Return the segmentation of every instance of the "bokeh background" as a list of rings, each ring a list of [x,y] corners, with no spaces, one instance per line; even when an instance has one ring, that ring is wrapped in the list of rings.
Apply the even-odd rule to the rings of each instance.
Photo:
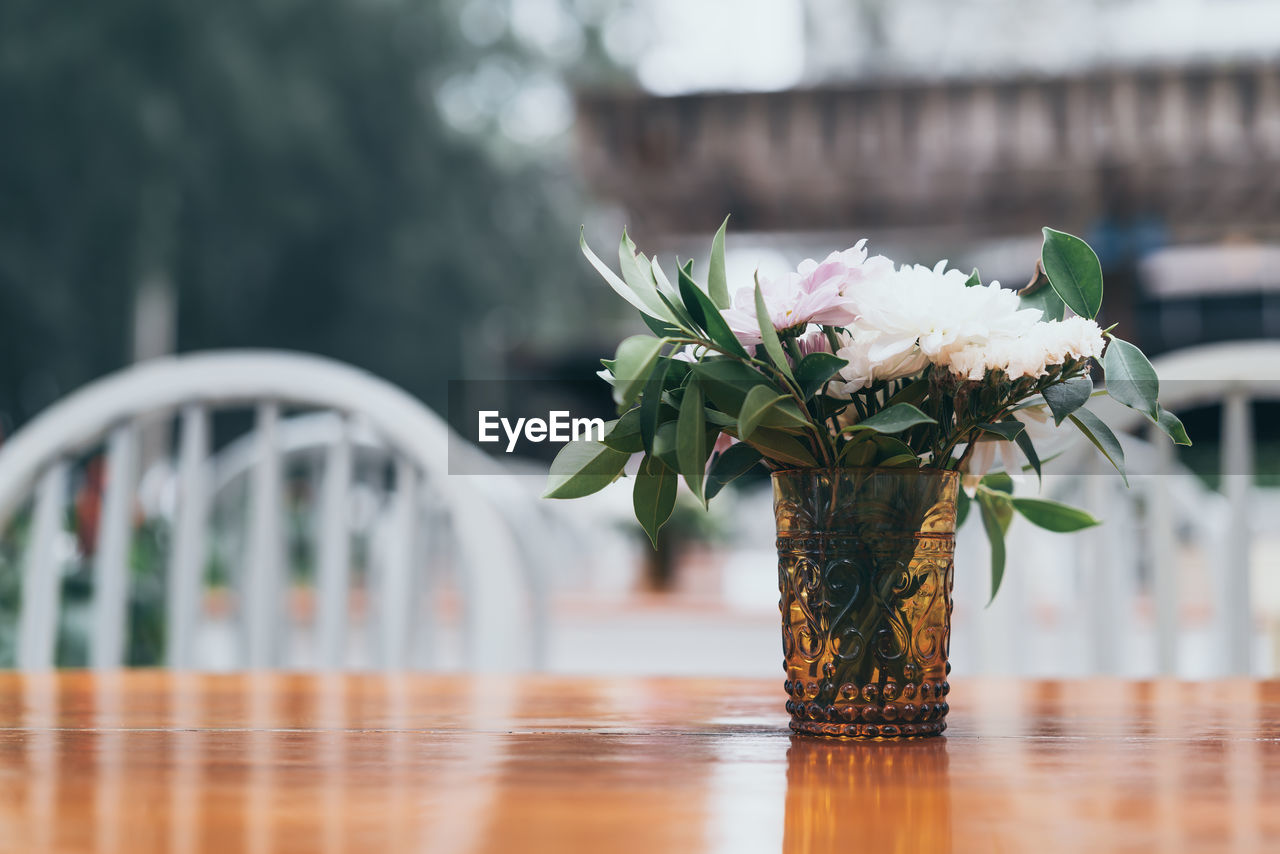
[[[1044,224],[1083,235],[1097,248],[1107,274],[1106,315],[1152,356],[1223,341],[1280,339],[1280,6],[1269,0],[698,0],[228,0],[214,4],[8,0],[0,8],[0,434],[8,436],[79,386],[136,362],[196,350],[268,346],[320,354],[373,371],[449,418],[451,395],[499,382],[511,397],[550,381],[580,410],[608,411],[607,389],[583,382],[640,321],[597,279],[576,251],[579,226],[604,258],[624,225],[647,252],[701,260],[723,215],[730,214],[729,272],[740,281],[869,237],[874,251],[931,264],[942,257],[1015,287],[1031,277]],[[624,492],[558,511],[542,554],[551,630],[547,667],[572,671],[775,673],[778,655],[768,498],[757,483],[727,496],[710,516],[682,503],[656,553],[643,546]],[[1098,587],[1088,536],[1080,547],[1027,539],[1010,561],[1010,591],[985,611],[985,557],[976,545],[958,587],[956,658],[974,670],[1050,673],[1151,670],[1152,555],[1134,552],[1121,588]],[[1229,616],[1214,601],[1214,540],[1225,528],[1218,408],[1183,413],[1197,445],[1177,458],[1194,483],[1177,543],[1188,676],[1220,673],[1211,630]],[[1280,482],[1280,408],[1263,402],[1252,406],[1251,506],[1248,556],[1256,639],[1256,667],[1275,668],[1280,565],[1273,497]],[[87,457],[68,508],[59,661],[83,664],[99,472]],[[162,660],[165,514],[143,508],[133,538],[131,661]],[[20,518],[0,545],[0,664],[12,657],[24,527]],[[1112,660],[1082,652],[1098,596],[1122,596],[1126,655]],[[302,589],[311,572],[312,492],[290,488],[290,575]],[[211,610],[234,574],[235,554],[212,555],[208,577]],[[252,425],[219,421],[214,444],[225,448]],[[156,434],[142,463],[169,455],[172,438]],[[546,467],[533,459],[503,462],[526,474]],[[1036,643],[1015,642],[1030,624],[1045,631]]]

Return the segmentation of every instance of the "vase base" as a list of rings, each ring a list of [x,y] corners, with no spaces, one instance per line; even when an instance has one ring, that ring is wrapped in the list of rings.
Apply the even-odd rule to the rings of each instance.
[[[793,718],[790,723],[790,727],[793,731],[804,734],[827,737],[870,739],[901,739],[927,737],[939,735],[947,728],[945,720],[916,723],[855,723],[797,720]]]

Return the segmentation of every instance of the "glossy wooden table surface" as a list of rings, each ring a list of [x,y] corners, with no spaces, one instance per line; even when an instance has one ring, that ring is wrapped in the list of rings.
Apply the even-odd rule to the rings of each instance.
[[[1280,683],[1179,683],[953,681],[951,727],[945,737],[904,743],[833,742],[788,734],[780,681],[251,675],[185,675],[143,671],[114,674],[0,675],[0,850],[137,852],[316,851],[542,852],[821,851],[1247,851],[1280,849]]]

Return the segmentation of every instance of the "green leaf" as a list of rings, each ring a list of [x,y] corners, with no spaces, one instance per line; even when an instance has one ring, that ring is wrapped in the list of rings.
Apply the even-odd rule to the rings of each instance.
[[[727,275],[725,265],[725,234],[729,218],[727,216],[713,238],[708,274],[708,293],[715,306],[722,309],[730,307],[731,303],[728,288]]]
[[[793,433],[801,433],[810,429],[813,425],[806,413],[789,397],[786,400],[776,403],[765,410],[759,422],[761,426],[767,427]]]
[[[696,380],[687,386],[681,402],[676,429],[676,453],[681,473],[693,494],[703,501],[703,487],[705,467],[708,455],[702,386]]]
[[[852,426],[853,430],[869,430],[883,434],[891,434],[898,433],[917,425],[927,423],[936,423],[935,419],[929,416],[913,405],[906,403],[897,403],[885,408],[868,418]]]
[[[621,472],[630,455],[597,442],[576,441],[568,443],[560,450],[552,464],[544,498],[578,498],[595,493],[614,481]]]
[[[875,464],[880,465],[892,458],[903,456],[917,456],[916,451],[904,442],[894,436],[877,434],[871,436],[871,442],[875,446],[877,454]]]
[[[1023,430],[1017,434],[1014,441],[1022,451],[1032,469],[1037,475],[1039,482],[1042,483],[1042,467],[1041,462],[1033,442],[1027,431]]]
[[[703,381],[704,393],[714,406],[706,408],[707,420],[719,427],[735,427],[746,401],[746,393],[761,385],[765,386],[770,395],[777,395],[778,391],[772,384],[760,383],[750,386],[743,384],[721,384]],[[806,414],[791,398],[767,408],[759,421],[760,425],[792,433],[800,433],[812,429],[813,423]],[[667,395],[674,405],[679,407],[675,395]]]
[[[628,337],[619,344],[611,370],[614,374],[613,399],[621,407],[629,407],[636,401],[648,380],[665,342],[664,340],[641,334]]]
[[[878,467],[890,468],[909,467],[919,467],[920,461],[919,457],[914,453],[904,453],[889,457],[877,463]]]
[[[692,278],[692,260],[682,266],[677,263],[677,278],[680,299],[698,328],[705,328],[705,318],[702,303],[697,300],[696,294],[701,292],[701,288]]]
[[[1112,336],[1102,357],[1108,395],[1124,405],[1148,416],[1154,423],[1158,423],[1160,410],[1158,402],[1159,382],[1155,371],[1148,359],[1135,345]]]
[[[693,319],[704,329],[711,340],[727,353],[733,354],[743,358],[748,358],[748,354],[721,315],[719,310],[690,276],[691,264],[679,270],[678,275],[681,296]]]
[[[977,497],[983,526],[990,544],[991,554],[991,595],[988,605],[993,601],[1001,585],[1005,570],[1006,558],[1005,536],[1012,514],[1012,510],[1009,499],[988,491],[978,490]]]
[[[996,472],[983,476],[980,480],[980,485],[989,489],[1006,494],[1012,494],[1014,487],[1014,483],[1011,476],[1007,473],[1003,472]]]
[[[877,456],[877,446],[871,439],[871,434],[867,432],[858,437],[856,433],[854,438],[847,442],[840,453],[840,464],[851,467],[863,467],[871,465]]]
[[[641,314],[641,318],[651,331],[659,337],[679,337],[683,330],[669,322],[653,317],[647,314]]]
[[[728,484],[756,466],[763,457],[759,450],[743,442],[738,442],[716,456],[709,469],[705,491],[708,501],[714,497]]]
[[[849,362],[832,354],[819,352],[805,356],[795,368],[794,375],[803,398],[807,401],[823,388]]]
[[[1101,305],[1103,294],[1103,278],[1100,264],[1094,251],[1079,237],[1045,227],[1043,231],[1044,239],[1042,250],[1043,265],[1053,290],[1076,314],[1089,319],[1096,317]]]
[[[1020,309],[1039,309],[1042,314],[1041,321],[1062,320],[1065,316],[1065,304],[1052,288],[1046,286],[1037,292],[1022,296],[1020,300]]]
[[[664,389],[668,390],[681,387],[685,384],[686,379],[690,373],[693,362],[673,358],[668,360],[668,369],[666,378],[664,381]]]
[[[1019,293],[1020,307],[1024,309],[1039,309],[1042,313],[1042,321],[1061,320],[1065,317],[1065,304],[1054,290],[1044,270],[1043,261],[1037,261],[1035,275],[1030,283]]]
[[[651,269],[659,294],[678,301],[679,294],[677,289],[673,286],[655,257],[651,262]]]
[[[965,283],[965,287],[978,287],[982,286],[981,278],[978,269],[975,267]]]
[[[657,308],[661,303],[658,299],[656,282],[651,271],[651,264],[648,258],[639,252],[624,228],[619,247],[619,261],[623,279],[630,289],[651,307]]]
[[[1119,472],[1128,486],[1128,480],[1124,468],[1124,454],[1123,449],[1114,433],[1100,418],[1087,408],[1082,407],[1068,417],[1085,436],[1097,447]]]
[[[670,296],[659,291],[658,296],[659,300],[685,334],[695,337],[699,335],[698,326],[685,308],[678,296]],[[654,269],[658,269],[655,264]]]
[[[1008,441],[1013,441],[1017,436],[1025,431],[1025,425],[1021,421],[1013,420],[1009,420],[996,423],[987,423],[979,424],[978,427],[985,432],[999,436]]]
[[[956,528],[959,529],[965,522],[969,515],[973,501],[963,487],[958,490],[957,503]]]
[[[1055,425],[1060,425],[1063,420],[1086,403],[1093,391],[1093,382],[1087,374],[1048,386],[1043,392],[1043,396],[1054,417]]]
[[[788,465],[806,467],[812,467],[818,465],[807,446],[787,433],[767,427],[761,427],[755,430],[748,442],[766,457]]]
[[[887,401],[884,409],[890,408],[897,404],[905,403],[918,404],[924,400],[928,393],[930,380],[926,377],[922,377],[906,385]]]
[[[714,408],[704,406],[704,416],[708,424],[717,428],[727,428],[736,429],[737,425],[737,419],[727,415]]]
[[[759,425],[762,419],[768,412],[770,408],[789,399],[786,395],[775,395],[775,390],[765,385],[759,385],[752,388],[747,394],[738,417],[738,435],[740,439],[747,440]]]
[[[658,531],[671,515],[675,504],[677,488],[677,475],[657,458],[646,455],[642,460],[633,489],[633,506],[636,517],[656,548]]]
[[[656,286],[656,294],[658,302],[663,309],[664,320],[677,326],[685,335],[697,336],[696,325],[684,307],[682,303],[677,290],[672,286],[655,257],[650,262],[650,271]]]
[[[679,462],[677,452],[677,421],[673,420],[660,423],[655,433],[651,455],[658,457],[666,466],[674,471],[679,471]]]
[[[702,382],[706,396],[723,412],[735,417],[740,413],[746,395],[751,388],[761,384],[769,384],[770,388],[774,388],[767,377],[755,369],[732,359],[722,357],[709,359],[690,365],[690,369]]]
[[[786,377],[793,379],[794,377],[771,320],[769,316],[757,275],[755,283],[754,298],[758,325],[761,333],[763,346],[770,359]]]
[[[1186,446],[1193,445],[1180,419],[1172,411],[1160,408],[1158,425],[1176,444]]]
[[[1098,520],[1085,511],[1054,501],[1039,499],[1015,497],[1011,499],[1013,507],[1031,523],[1050,531],[1063,533],[1076,531],[1101,524]]]
[[[668,319],[660,301],[650,304],[633,290],[593,253],[585,241],[585,228],[580,234],[580,248],[586,258],[612,289],[638,310],[645,314],[662,319]]]
[[[873,467],[898,466],[907,463],[919,466],[919,457],[916,450],[894,436],[878,434],[868,431],[857,433],[845,444],[840,453],[840,464],[851,467]]]
[[[641,436],[644,449],[651,454],[654,453],[654,438],[660,421],[663,389],[673,362],[670,358],[661,358],[660,363],[650,374],[642,393],[638,417]]]
[[[637,407],[629,410],[618,419],[606,425],[606,434],[603,441],[609,447],[615,450],[630,454],[645,450],[640,428],[641,410]]]

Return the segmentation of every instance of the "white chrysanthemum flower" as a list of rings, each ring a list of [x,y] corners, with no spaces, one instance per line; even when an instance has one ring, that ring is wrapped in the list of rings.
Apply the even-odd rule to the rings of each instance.
[[[943,260],[932,269],[919,265],[904,265],[893,276],[867,282],[849,292],[849,303],[858,316],[849,329],[856,334],[858,330],[876,331],[880,334],[868,353],[871,360],[877,362],[917,346],[931,360],[937,361],[952,349],[987,340],[995,334],[1015,334],[1040,319],[1039,310],[1021,309],[1017,295],[994,282],[986,286],[965,287],[968,275],[958,270],[947,270]]]
[[[904,265],[891,276],[864,282],[849,291],[849,304],[857,316],[847,327],[850,333],[847,346],[837,354],[850,362],[841,372],[842,392],[851,393],[875,381],[909,376],[920,371],[929,363],[948,365],[952,354],[968,347],[982,348],[995,336],[1014,336],[1034,325],[1041,315],[1037,309],[1022,309],[1017,295],[994,282],[986,286],[965,287],[969,276],[958,270],[947,270],[945,260],[931,269],[920,265]]]
[[[1101,328],[1094,320],[1075,316],[1059,321],[1049,323],[1057,327],[1056,343],[1059,348],[1056,352],[1063,356],[1069,356],[1076,359],[1101,357],[1105,344]]]
[[[1101,355],[1104,343],[1101,330],[1094,321],[1079,317],[1073,317],[1060,321],[1038,322],[1017,335],[999,334],[984,342],[973,343],[950,353],[945,363],[952,373],[964,379],[975,381],[981,380],[988,371],[1002,371],[1011,379],[1046,376],[1051,366],[1060,365],[1071,359],[1096,358]]]
[[[981,381],[989,371],[1003,371],[1011,379],[1043,376],[1047,373],[1044,348],[1029,336],[1008,337],[1002,336],[981,343],[969,345],[949,354],[946,365],[953,374],[963,379],[974,381]]]
[[[877,381],[896,379],[913,375],[923,370],[929,363],[928,358],[917,345],[877,360],[871,358],[870,352],[876,345],[880,335],[877,331],[859,330],[854,336],[842,335],[836,355],[849,363],[839,371],[839,380],[833,381],[830,387],[831,392],[837,395],[849,395]]]

